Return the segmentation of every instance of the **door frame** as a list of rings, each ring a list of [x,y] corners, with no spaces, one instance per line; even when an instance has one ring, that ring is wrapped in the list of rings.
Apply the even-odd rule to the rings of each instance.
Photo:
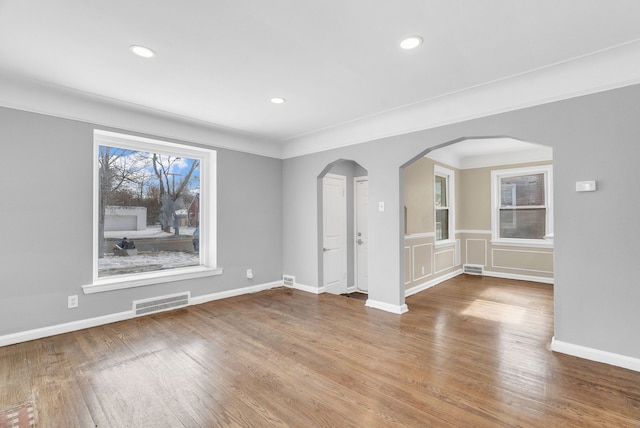
[[[354,213],[353,211],[354,218],[353,220],[354,224],[353,228],[354,238],[354,258],[354,284],[356,291],[368,294],[368,286],[367,290],[363,290],[359,287],[359,283],[358,248],[358,238],[357,234],[358,228],[358,206],[357,183],[360,182],[369,182],[368,176],[360,176],[358,177],[354,177],[353,182],[354,189],[353,193]],[[367,264],[368,262],[368,242],[367,244]],[[367,231],[367,238],[368,236],[368,229]],[[367,214],[368,217],[368,211]]]

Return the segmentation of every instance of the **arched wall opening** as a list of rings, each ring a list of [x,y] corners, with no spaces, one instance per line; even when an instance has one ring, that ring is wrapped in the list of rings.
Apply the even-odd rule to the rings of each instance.
[[[401,206],[404,212],[401,216],[401,265],[404,269],[401,287],[407,297],[463,273],[472,273],[490,276],[553,283],[553,197],[552,148],[504,136],[481,136],[455,139],[425,150],[401,166]]]

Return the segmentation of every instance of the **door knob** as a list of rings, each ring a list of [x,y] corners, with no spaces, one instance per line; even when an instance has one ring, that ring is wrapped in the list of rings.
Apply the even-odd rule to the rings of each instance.
[[[358,239],[357,242],[358,245],[360,245],[364,244],[364,241],[362,239]]]

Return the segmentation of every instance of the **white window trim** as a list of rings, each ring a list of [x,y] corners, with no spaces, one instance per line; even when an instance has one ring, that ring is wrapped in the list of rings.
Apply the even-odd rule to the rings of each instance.
[[[455,244],[455,172],[452,170],[436,164],[434,166],[434,239],[435,243],[434,248]],[[445,177],[447,180],[447,199],[449,215],[448,223],[449,229],[448,239],[444,240],[439,240],[435,239],[436,225],[436,217],[435,212],[437,209],[435,206],[435,176]]]
[[[217,223],[216,166],[217,152],[213,150],[147,138],[96,129],[94,133],[93,152],[93,282],[82,287],[85,294],[115,290],[176,281],[206,276],[219,275],[223,272],[222,268],[217,267]],[[200,265],[198,266],[127,275],[110,276],[102,278],[98,277],[98,260],[99,176],[98,153],[101,145],[125,148],[133,150],[154,152],[161,148],[164,152],[169,151],[173,154],[200,160],[201,167],[200,174],[200,192],[204,203],[200,205]]]
[[[553,169],[552,165],[543,165],[539,166],[517,168],[496,170],[491,170],[491,206],[492,238],[491,243],[496,245],[511,246],[525,246],[530,247],[553,248],[553,240],[543,238],[539,239],[500,238],[499,233],[500,227],[499,223],[500,179],[506,177],[526,175],[543,173],[545,178],[545,193],[546,223],[545,225],[546,229],[545,236],[553,235]]]

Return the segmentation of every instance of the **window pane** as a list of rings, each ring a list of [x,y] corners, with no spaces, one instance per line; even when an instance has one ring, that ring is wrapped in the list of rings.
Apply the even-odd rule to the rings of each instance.
[[[200,199],[199,191],[200,173],[200,160],[163,153],[153,153],[99,145],[99,233],[98,240],[99,246],[98,277],[163,270],[200,265],[198,249],[199,239]]]
[[[444,240],[449,239],[449,209],[436,209],[436,240]]]
[[[500,238],[540,239],[543,239],[546,233],[546,209],[541,208],[539,209],[500,209]]]
[[[446,177],[439,176],[435,175],[435,207],[448,207],[447,194],[447,181]]]
[[[535,174],[511,177],[506,177],[501,179],[501,207],[512,206],[545,206],[545,193],[544,173]]]

